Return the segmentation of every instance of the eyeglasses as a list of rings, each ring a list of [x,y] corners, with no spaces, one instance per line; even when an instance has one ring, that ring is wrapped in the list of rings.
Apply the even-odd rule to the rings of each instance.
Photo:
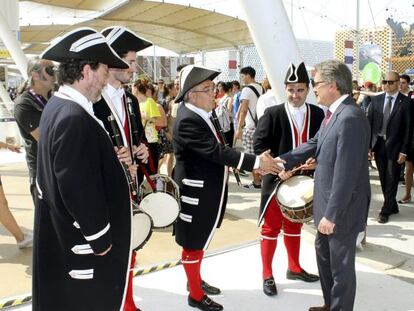
[[[321,84],[324,83],[329,83],[326,81],[319,81],[315,82],[314,80],[311,80],[312,87],[315,88]]]
[[[55,75],[56,67],[52,65],[47,66],[45,67],[45,71],[49,76],[53,76]]]
[[[199,92],[209,94],[214,93],[214,89],[208,89],[204,90],[192,90],[191,92],[197,93]]]
[[[399,80],[382,80],[382,84],[387,85],[385,84],[391,85],[395,83],[395,82],[399,82]]]

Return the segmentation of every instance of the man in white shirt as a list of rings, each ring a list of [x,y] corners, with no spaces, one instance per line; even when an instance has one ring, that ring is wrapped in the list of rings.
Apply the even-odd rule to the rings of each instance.
[[[256,111],[258,98],[263,94],[263,87],[255,81],[256,70],[249,66],[241,69],[240,72],[242,81],[245,86],[242,90],[240,97],[240,105],[237,119],[238,123],[237,130],[235,135],[236,139],[242,139],[244,151],[247,153],[254,153],[253,144],[253,138],[257,123],[257,115]],[[261,180],[259,175],[253,172],[252,175],[254,180],[249,184],[244,186],[245,188],[252,189],[261,189]]]

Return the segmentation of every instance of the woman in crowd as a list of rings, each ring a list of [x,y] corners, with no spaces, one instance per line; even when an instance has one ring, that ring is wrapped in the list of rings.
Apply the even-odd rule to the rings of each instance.
[[[158,170],[159,159],[158,144],[159,139],[157,130],[156,125],[157,120],[161,117],[160,110],[157,104],[152,97],[154,88],[148,81],[142,80],[137,80],[133,85],[132,91],[134,96],[138,99],[142,120],[145,132],[145,136],[147,140],[151,159],[155,170],[151,173],[156,173]]]
[[[17,245],[20,249],[32,246],[33,237],[32,234],[24,233],[18,225],[16,221],[9,208],[7,200],[5,196],[0,176],[0,221],[5,228],[13,235],[16,240]],[[19,153],[20,149],[19,147],[2,142],[0,142],[0,149],[7,149],[14,152]]]

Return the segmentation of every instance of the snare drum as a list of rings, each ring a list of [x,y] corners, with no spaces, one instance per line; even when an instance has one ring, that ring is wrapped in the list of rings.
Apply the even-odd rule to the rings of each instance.
[[[314,181],[312,177],[304,175],[295,175],[288,179],[289,180],[282,181],[277,185],[275,193],[275,198],[277,201],[284,217],[293,222],[298,223],[305,223],[310,221],[313,216],[313,201]]]
[[[135,211],[132,220],[132,237],[131,246],[134,250],[138,250],[142,248],[147,242],[150,238],[152,234],[153,221],[150,216],[146,213],[142,211]]]
[[[178,217],[180,211],[179,188],[177,184],[167,175],[156,174],[149,177],[155,184],[155,190],[152,189],[148,181],[145,179],[140,186],[140,208],[145,212],[150,215],[153,220],[154,228],[164,228],[173,224]]]

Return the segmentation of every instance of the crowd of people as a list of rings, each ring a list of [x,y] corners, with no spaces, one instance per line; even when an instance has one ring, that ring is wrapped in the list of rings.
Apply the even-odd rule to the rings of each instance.
[[[15,102],[15,118],[25,145],[30,191],[35,206],[34,243],[31,233],[21,231],[9,210],[0,181],[1,222],[13,234],[20,249],[33,245],[33,310],[112,310],[139,311],[133,299],[133,270],[138,249],[132,246],[131,237],[141,229],[134,227],[133,218],[140,210],[139,186],[146,180],[156,191],[160,190],[151,178],[165,168],[168,183],[178,186],[180,210],[174,223],[175,241],[182,249],[181,261],[188,281],[188,305],[202,310],[221,311],[224,307],[209,297],[221,293],[220,288],[210,285],[200,274],[204,254],[223,219],[227,200],[229,171],[239,174],[252,173],[251,182],[244,188],[262,191],[258,223],[261,228],[260,254],[262,261],[263,292],[270,297],[278,294],[272,267],[278,237],[282,234],[288,257],[287,278],[309,282],[321,281],[324,304],[309,311],[352,310],[355,297],[355,252],[357,236],[366,226],[370,201],[368,159],[375,159],[385,201],[378,217],[378,223],[387,223],[392,214],[399,213],[398,205],[411,201],[414,150],[413,131],[414,123],[413,92],[409,90],[410,78],[393,71],[387,73],[381,83],[381,91],[371,82],[365,82],[364,89],[352,82],[352,75],[346,65],[338,61],[326,61],[316,65],[314,77],[310,78],[304,63],[289,65],[284,82],[287,102],[277,103],[267,78],[261,84],[256,81],[256,70],[250,66],[241,68],[239,81],[213,83],[220,78],[220,71],[196,65],[181,66],[175,81],[166,84],[162,78],[154,83],[147,79],[131,80],[137,69],[136,53],[152,44],[125,27],[113,26],[98,32],[90,28],[78,28],[58,39],[38,57],[30,60],[27,73],[29,78]],[[276,192],[277,186],[293,176],[299,166],[301,173],[314,177],[313,213],[317,232],[315,244],[319,275],[307,272],[299,261],[302,224],[284,216]],[[397,202],[396,195],[401,169],[405,162],[405,196]],[[319,106],[305,103],[312,84]],[[19,153],[19,147],[0,142],[0,146]]]

